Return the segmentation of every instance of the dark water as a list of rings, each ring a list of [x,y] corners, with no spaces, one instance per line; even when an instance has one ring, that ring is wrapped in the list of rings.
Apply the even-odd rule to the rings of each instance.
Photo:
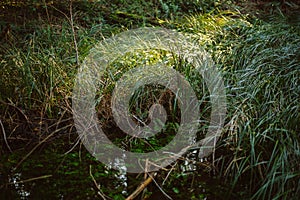
[[[20,151],[7,155],[1,156],[0,189],[0,199],[101,199],[97,186],[101,188],[101,192],[112,199],[124,199],[132,193],[144,180],[143,174],[129,174],[123,169],[117,171],[103,165],[97,161],[83,148],[79,146],[71,152],[65,155],[53,147],[41,149],[29,156],[18,168],[14,170],[14,166],[23,158],[24,152]],[[189,156],[190,161],[184,160],[175,165],[171,171],[160,171],[155,178],[156,181],[151,183],[144,192],[145,199],[228,199],[225,195],[231,189],[222,182],[222,180],[213,175],[213,171],[209,163],[205,160],[195,162],[192,151]],[[231,197],[239,197],[242,193],[239,195],[231,195]]]

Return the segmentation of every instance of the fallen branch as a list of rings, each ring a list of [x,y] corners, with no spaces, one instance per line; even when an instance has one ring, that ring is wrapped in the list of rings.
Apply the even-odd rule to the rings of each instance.
[[[168,199],[173,199],[168,195],[166,194],[155,180],[154,177],[158,174],[153,172],[151,173],[150,173],[148,178],[143,182],[141,184],[130,196],[125,199],[128,200],[132,200],[138,196],[149,184],[153,181],[155,184]],[[190,148],[192,147],[190,146],[184,148],[177,154],[172,153],[174,155],[172,156],[177,156],[179,157]],[[170,160],[168,159],[164,161],[161,166],[164,166],[169,164]],[[147,161],[146,163],[148,166],[149,161]],[[151,162],[152,166],[153,165],[156,164]],[[166,153],[170,153],[171,152],[164,152]],[[159,168],[166,169],[162,167],[161,167]],[[159,165],[154,165],[157,166]]]
[[[125,199],[127,200],[132,200],[138,196],[153,180],[157,173],[151,173],[151,175],[143,182],[141,184],[130,196]]]

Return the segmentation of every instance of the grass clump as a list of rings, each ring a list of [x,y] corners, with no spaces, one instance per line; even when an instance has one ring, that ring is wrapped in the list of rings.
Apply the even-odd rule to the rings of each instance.
[[[300,191],[299,183],[300,177],[300,156],[299,152],[300,144],[299,136],[300,126],[300,98],[299,94],[300,68],[299,52],[300,36],[297,26],[284,23],[269,23],[249,17],[241,16],[240,12],[230,12],[226,11],[215,14],[202,14],[189,16],[179,29],[194,34],[194,38],[211,54],[217,66],[222,73],[227,89],[227,96],[228,116],[224,131],[223,139],[219,147],[219,153],[223,154],[218,162],[220,177],[226,176],[228,183],[232,185],[232,189],[229,193],[230,197],[235,191],[248,190],[248,198],[257,199],[285,199],[296,198]]]
[[[2,62],[1,63],[1,88],[7,88],[1,95],[2,100],[13,97],[14,103],[28,109],[41,106],[47,110],[48,114],[52,115],[51,110],[62,102],[64,97],[69,96],[72,88],[72,78],[76,71],[75,63],[74,50],[72,46],[72,37],[66,25],[57,28],[49,26],[35,31],[34,33],[27,35],[23,45],[19,47],[2,46],[1,51],[4,55],[1,55]]]
[[[192,33],[195,40],[211,54],[219,70],[222,71],[227,90],[228,112],[223,138],[216,153],[221,154],[216,165],[220,177],[225,177],[233,189],[227,193],[230,197],[237,191],[247,191],[246,194],[240,194],[246,198],[257,199],[285,199],[296,198],[300,191],[299,185],[300,169],[299,164],[300,156],[299,152],[300,146],[299,134],[300,110],[299,85],[300,73],[299,52],[300,36],[297,28],[290,25],[269,23],[247,17],[243,17],[239,12],[226,12],[215,14],[200,14],[187,17],[185,22],[178,29],[184,32]]]
[[[299,134],[300,114],[299,89],[300,73],[299,52],[300,36],[294,27],[284,24],[272,24],[259,21],[255,23],[235,23],[218,27],[220,31],[213,34],[218,42],[212,53],[218,66],[224,73],[224,78],[227,83],[228,105],[228,122],[225,127],[225,147],[230,149],[231,153],[226,163],[222,163],[220,170],[229,177],[234,187],[241,185],[248,188],[253,199],[283,199],[295,198],[299,193],[300,170],[299,165],[300,156],[299,151],[300,145]]]

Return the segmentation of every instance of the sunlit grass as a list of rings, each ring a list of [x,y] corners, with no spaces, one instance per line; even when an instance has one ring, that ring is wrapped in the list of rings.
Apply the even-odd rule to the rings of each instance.
[[[52,26],[50,25],[36,29],[34,33],[20,37],[21,43],[17,43],[13,46],[5,45],[1,46],[1,57],[2,61],[0,65],[1,69],[1,84],[7,88],[4,92],[1,92],[1,98],[4,99],[10,98],[16,105],[21,105],[26,109],[31,109],[39,108],[51,116],[58,114],[58,109],[53,113],[55,107],[57,108],[70,96],[73,85],[73,80],[77,69],[74,46],[70,29],[67,23],[60,26]],[[93,40],[86,37],[81,40],[79,44],[79,49],[83,52],[87,51]],[[85,32],[78,32],[78,37],[84,37]]]
[[[300,36],[297,28],[283,23],[268,23],[245,17],[239,13],[231,12],[221,12],[215,15],[210,14],[187,16],[187,23],[182,23],[179,29],[185,32],[193,33],[195,39],[212,55],[217,66],[222,73],[227,86],[228,116],[224,131],[223,139],[219,148],[220,153],[225,152],[224,158],[218,164],[221,177],[225,175],[229,179],[234,191],[243,190],[249,190],[252,199],[287,199],[296,197],[300,190],[299,184],[300,176],[300,142],[299,137],[300,125],[300,89],[299,85],[300,79],[300,45]]]
[[[300,37],[296,29],[291,26],[283,24],[271,24],[243,17],[238,13],[227,12],[216,15],[195,15],[187,18],[186,23],[179,27],[182,32],[194,33],[194,38],[212,54],[218,68],[222,73],[226,84],[228,100],[228,113],[227,122],[225,126],[223,139],[219,148],[221,152],[225,149],[229,149],[219,166],[220,176],[226,176],[233,188],[233,192],[240,189],[248,190],[252,198],[272,199],[291,198],[300,192],[299,184],[300,170],[299,166],[300,154],[299,130],[300,114],[299,81],[300,77],[299,52]],[[238,188],[241,184],[245,188]]]
[[[246,185],[253,195],[252,198],[273,199],[289,198],[296,197],[300,190],[299,186],[300,170],[299,164],[300,157],[299,150],[300,146],[299,137],[300,110],[299,85],[300,74],[299,51],[300,37],[298,32],[293,27],[283,24],[269,24],[259,21],[255,24],[240,20],[235,20],[230,17],[222,16],[223,24],[217,24],[215,15],[199,22],[194,17],[190,18],[190,23],[187,27],[193,31],[202,29],[202,32],[209,32],[214,39],[206,41],[200,40],[203,44],[213,44],[205,46],[212,54],[227,83],[228,107],[228,121],[225,127],[224,135],[225,148],[231,149],[231,154],[225,155],[227,163],[219,169],[231,179],[233,186]],[[216,30],[211,32],[212,28]]]

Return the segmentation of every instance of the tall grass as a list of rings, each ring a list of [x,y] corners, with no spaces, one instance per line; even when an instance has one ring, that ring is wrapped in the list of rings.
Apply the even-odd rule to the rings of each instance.
[[[229,12],[222,12],[216,15],[208,14],[200,14],[187,17],[184,23],[177,27],[181,31],[193,34],[195,39],[212,55],[216,65],[223,74],[226,84],[228,99],[228,109],[227,122],[224,129],[224,135],[219,147],[219,154],[225,153],[217,164],[220,177],[225,177],[232,187],[228,195],[239,190],[248,191],[251,199],[285,199],[296,198],[300,193],[299,181],[300,177],[300,142],[299,138],[300,110],[299,85],[300,73],[299,52],[300,36],[296,27],[284,24],[272,24],[241,16],[241,13]],[[139,60],[125,59],[130,66]]]
[[[233,190],[242,186],[250,191],[252,199],[285,199],[296,198],[300,193],[299,183],[300,179],[300,141],[299,137],[300,127],[300,53],[300,35],[296,28],[283,23],[277,24],[271,24],[256,20],[252,22],[245,18],[236,19],[236,15],[221,14],[215,16],[203,15],[189,17],[184,29],[199,35],[198,39],[213,56],[219,68],[223,73],[227,86],[228,104],[229,108],[227,122],[224,132],[224,137],[220,149],[220,153],[227,152],[219,166],[220,174],[226,176],[232,185]],[[210,35],[209,40],[201,34]]]
[[[62,22],[62,25],[42,25],[36,29],[33,33],[17,37],[19,41],[14,44],[2,45],[0,50],[2,54],[0,66],[1,70],[1,88],[7,88],[1,91],[1,98],[5,101],[9,98],[14,104],[19,105],[25,109],[40,109],[50,116],[57,115],[59,108],[70,95],[73,85],[73,81],[77,68],[76,64],[75,51],[72,38],[72,33],[68,24]],[[86,50],[92,42],[92,38],[89,39],[83,38],[79,45],[83,55]],[[83,31],[78,31],[78,36],[80,40],[87,33]]]

